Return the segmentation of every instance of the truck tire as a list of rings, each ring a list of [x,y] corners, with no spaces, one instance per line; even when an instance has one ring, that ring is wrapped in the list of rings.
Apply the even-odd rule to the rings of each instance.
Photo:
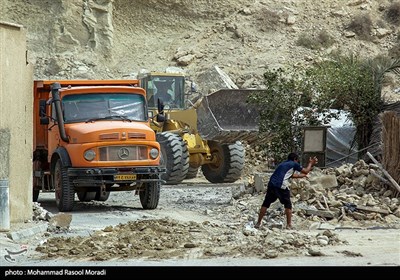
[[[157,208],[159,202],[161,183],[159,182],[151,182],[146,184],[145,188],[139,192],[140,201],[143,208],[144,209],[153,209]]]
[[[196,178],[199,171],[199,167],[192,167],[190,165],[185,179],[191,179]]]
[[[166,184],[173,185],[181,183],[186,176],[189,168],[189,154],[187,146],[183,139],[179,135],[168,132],[156,133],[157,140],[160,144],[161,148],[161,156],[160,165],[166,168],[166,173],[161,174],[161,178],[166,181]]]
[[[74,205],[74,200],[75,194],[73,186],[70,184],[67,173],[67,169],[62,163],[61,159],[57,159],[54,167],[53,178],[53,183],[55,191],[56,204],[60,212],[68,212],[72,210]]]
[[[39,198],[40,190],[42,189],[41,184],[42,186],[42,181],[38,178],[34,176],[33,179],[33,196],[32,198],[33,202],[37,202],[38,198]],[[35,171],[42,171],[41,164],[42,164],[40,156],[34,153],[33,158],[33,173],[35,173]],[[48,188],[47,184],[47,180],[45,180],[45,184]]]
[[[209,145],[211,153],[213,158],[216,158],[216,162],[208,164],[202,165],[202,171],[205,177],[209,182],[214,183],[231,183],[237,181],[241,176],[244,166],[245,151],[244,147],[241,142],[237,141],[232,144],[223,144],[213,141],[209,141],[208,145]]]
[[[37,202],[39,196],[40,190],[36,189],[33,189],[33,202]]]

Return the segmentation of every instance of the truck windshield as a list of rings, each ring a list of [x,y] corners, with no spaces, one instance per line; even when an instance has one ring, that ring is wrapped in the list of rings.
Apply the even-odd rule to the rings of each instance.
[[[145,102],[144,97],[140,95],[124,93],[90,93],[92,94],[68,95],[63,97],[62,102],[63,114],[65,123],[70,123],[86,121],[105,120],[113,120],[146,121]]]

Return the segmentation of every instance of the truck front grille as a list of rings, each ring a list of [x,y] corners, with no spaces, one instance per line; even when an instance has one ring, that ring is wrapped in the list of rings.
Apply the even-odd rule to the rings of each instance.
[[[147,146],[106,146],[105,147],[101,147],[99,148],[100,154],[100,161],[124,161],[143,160],[147,160],[148,158]]]
[[[104,133],[106,134],[102,134],[99,136],[100,140],[118,140],[119,138],[119,133]]]

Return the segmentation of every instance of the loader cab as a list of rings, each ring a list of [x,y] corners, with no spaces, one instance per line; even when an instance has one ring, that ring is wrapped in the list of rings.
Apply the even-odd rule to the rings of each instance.
[[[167,73],[153,74],[146,73],[146,74],[139,78],[140,82],[140,86],[146,90],[147,95],[148,107],[152,109],[157,109],[158,100],[160,100],[166,108],[175,109],[184,109],[185,100],[185,93],[184,89],[185,83],[185,77],[181,75]]]

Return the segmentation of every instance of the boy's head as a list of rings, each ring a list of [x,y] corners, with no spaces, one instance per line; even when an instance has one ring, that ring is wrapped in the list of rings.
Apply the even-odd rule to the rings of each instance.
[[[297,161],[299,161],[299,156],[295,153],[290,153],[288,156],[288,160],[295,161],[299,162]]]

